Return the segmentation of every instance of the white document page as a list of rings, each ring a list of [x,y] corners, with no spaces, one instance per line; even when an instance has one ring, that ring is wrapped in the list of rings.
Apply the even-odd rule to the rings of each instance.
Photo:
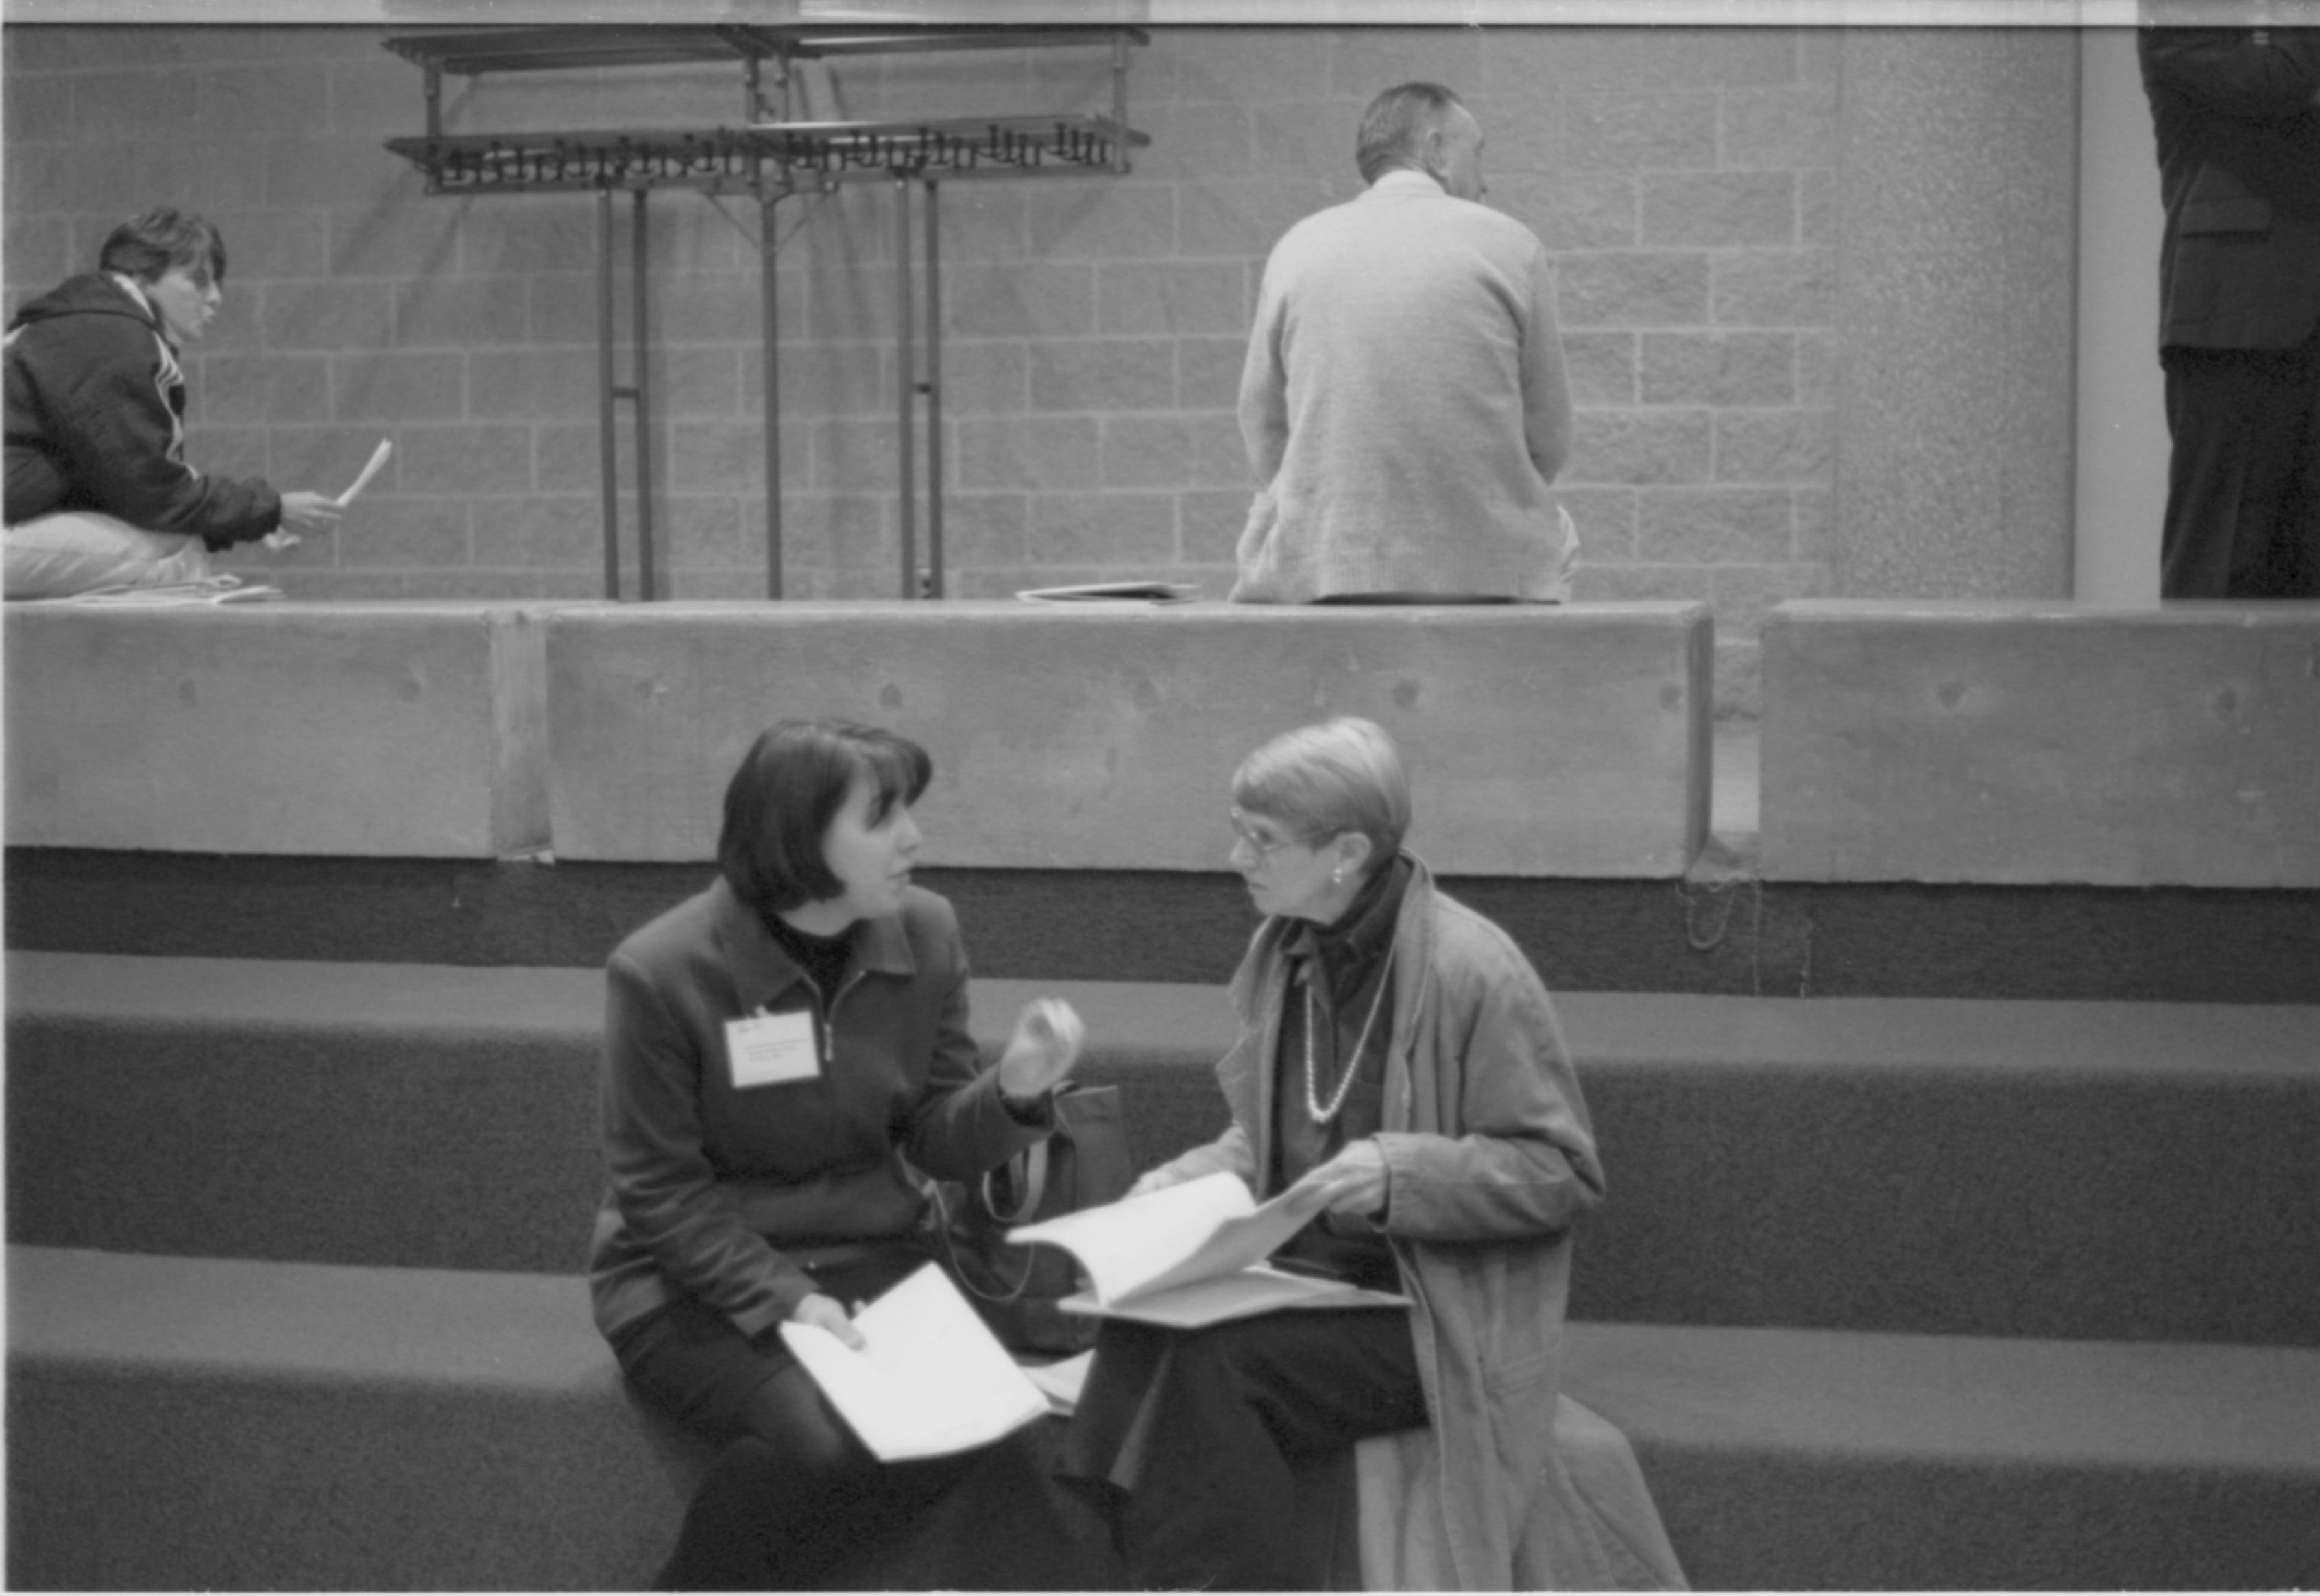
[[[1025,1370],[1026,1375],[1047,1396],[1052,1410],[1065,1416],[1074,1411],[1092,1365],[1093,1352],[1090,1349],[1047,1365],[1030,1366]]]
[[[1344,1282],[1293,1274],[1261,1265],[1193,1281],[1165,1290],[1136,1292],[1119,1304],[1100,1304],[1090,1292],[1074,1293],[1057,1302],[1063,1311],[1096,1314],[1188,1329],[1283,1310],[1407,1306],[1409,1299],[1398,1294],[1359,1288]]]
[[[1334,1308],[1407,1304],[1405,1297],[1266,1266],[1264,1262],[1319,1213],[1293,1204],[1287,1192],[1259,1207],[1239,1177],[1221,1171],[1138,1197],[1010,1230],[1010,1243],[1047,1242],[1065,1247],[1081,1262],[1092,1288],[1063,1299],[1057,1305],[1067,1312],[1102,1314],[1168,1325],[1192,1327],[1288,1308]]]
[[[1048,1242],[1070,1250],[1086,1269],[1096,1301],[1107,1306],[1168,1290],[1186,1283],[1228,1274],[1262,1262],[1318,1215],[1318,1210],[1294,1206],[1287,1191],[1259,1207],[1238,1175],[1220,1171],[1135,1198],[1013,1229],[1008,1235],[1011,1243]]]
[[[1049,1411],[1048,1399],[1014,1362],[941,1269],[929,1262],[856,1315],[853,1322],[868,1345],[857,1352],[821,1328],[785,1321],[783,1338],[865,1445],[882,1460],[893,1461],[956,1453],[994,1441]]]
[[[352,503],[363,491],[392,454],[392,440],[382,440],[354,483],[334,501],[342,509]]]
[[[1010,1243],[1047,1242],[1067,1248],[1085,1268],[1098,1300],[1108,1303],[1142,1289],[1170,1272],[1203,1257],[1226,1225],[1252,1217],[1256,1206],[1246,1186],[1236,1174],[1219,1172],[1095,1209],[1084,1210],[1009,1231]],[[1269,1254],[1269,1247],[1241,1262],[1252,1262]],[[1283,1240],[1298,1228],[1292,1223],[1281,1236]],[[1201,1272],[1239,1266],[1227,1263]]]

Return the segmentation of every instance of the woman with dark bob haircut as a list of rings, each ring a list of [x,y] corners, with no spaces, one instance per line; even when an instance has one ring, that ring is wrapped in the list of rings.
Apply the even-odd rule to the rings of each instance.
[[[684,1424],[724,1444],[693,1496],[659,1589],[811,1589],[835,1557],[916,1513],[965,1470],[963,1457],[882,1466],[850,1434],[780,1338],[784,1321],[815,1324],[859,1347],[848,1313],[924,1263],[916,1171],[940,1179],[974,1179],[1052,1129],[1051,1094],[1076,1062],[1083,1027],[1067,1003],[1044,998],[1025,1005],[998,1066],[983,1071],[969,1029],[965,961],[951,905],[910,882],[921,838],[911,812],[932,775],[925,750],[889,732],[840,720],[783,721],[756,739],[727,788],[716,882],[629,936],[610,957],[601,1106],[607,1189],[595,1227],[590,1276],[595,1319],[635,1388]]]
[[[1557,1390],[1572,1226],[1600,1200],[1605,1182],[1579,1084],[1550,998],[1525,955],[1500,929],[1446,894],[1404,843],[1412,811],[1403,765],[1382,728],[1350,716],[1284,733],[1248,755],[1231,781],[1232,861],[1262,917],[1230,991],[1242,1034],[1217,1068],[1232,1121],[1222,1136],[1146,1173],[1129,1195],[1228,1170],[1264,1198],[1286,1192],[1314,1220],[1276,1255],[1282,1266],[1391,1293],[1407,1303],[1269,1313],[1187,1330],[1107,1320],[1065,1445],[1063,1473],[1110,1507],[1131,1586],[1169,1589],[1311,1589],[1322,1582],[1292,1533],[1301,1470],[1374,1437],[1394,1437],[1359,1457],[1362,1583],[1381,1590],[1680,1589],[1683,1578],[1625,1437]]]

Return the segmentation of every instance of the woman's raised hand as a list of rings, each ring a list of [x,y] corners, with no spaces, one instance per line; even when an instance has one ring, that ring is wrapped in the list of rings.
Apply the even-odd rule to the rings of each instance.
[[[1004,1095],[1020,1100],[1040,1096],[1064,1079],[1077,1061],[1084,1036],[1084,1024],[1069,1003],[1058,999],[1036,999],[1023,1007],[999,1066],[1000,1084]]]

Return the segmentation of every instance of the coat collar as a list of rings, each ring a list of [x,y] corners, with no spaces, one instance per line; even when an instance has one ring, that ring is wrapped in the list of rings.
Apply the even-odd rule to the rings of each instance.
[[[715,940],[743,1003],[752,1006],[784,992],[804,978],[802,971],[777,944],[753,910],[740,901],[728,882],[720,876],[709,889]],[[903,975],[916,973],[915,957],[900,916],[874,919],[858,923],[849,970]]]
[[[1411,168],[1396,168],[1381,174],[1364,193],[1376,195],[1411,195],[1446,197],[1447,191],[1428,173]]]
[[[1386,1066],[1386,1126],[1392,1129],[1408,1129],[1412,1089],[1409,1063],[1422,1009],[1430,1002],[1435,936],[1433,876],[1422,859],[1404,848],[1411,870],[1394,920],[1393,1024]],[[1257,1111],[1250,1133],[1258,1168],[1268,1166],[1274,1112],[1273,1065],[1278,1051],[1287,941],[1303,922],[1275,916],[1262,923],[1228,989],[1230,1001],[1246,1030],[1257,1038],[1257,1051],[1251,1060]]]
[[[1424,970],[1432,952],[1430,902],[1434,891],[1433,876],[1423,860],[1405,848],[1402,852],[1411,869],[1395,916],[1392,935],[1397,952],[1396,1003],[1406,1008],[1416,993],[1416,976]],[[1255,1020],[1273,972],[1281,960],[1303,950],[1306,923],[1288,917],[1269,917],[1256,931],[1252,954],[1237,975],[1230,991],[1243,1020]],[[1403,1018],[1397,1016],[1396,1032],[1404,1031]]]

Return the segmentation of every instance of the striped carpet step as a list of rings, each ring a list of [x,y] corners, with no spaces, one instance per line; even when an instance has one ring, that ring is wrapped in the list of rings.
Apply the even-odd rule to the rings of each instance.
[[[1581,993],[1559,1000],[1611,1174],[1611,1198],[1581,1237],[1573,1310],[1582,1319],[1964,1334],[2320,1345],[2320,1295],[2311,1286],[2320,1222],[2320,1011],[2297,1007],[1876,999],[1781,1000]],[[597,1187],[594,1118],[599,981],[585,971],[16,954],[9,966],[8,1155],[13,1238],[42,1245],[418,1266],[578,1272]],[[1208,1070],[1232,1026],[1219,988],[1134,984],[982,982],[975,984],[975,1028],[992,1047],[1032,993],[1066,995],[1090,1021],[1086,1077],[1121,1084],[1142,1164],[1216,1132],[1223,1112]]]
[[[17,1246],[9,1248],[9,1582],[17,1588],[634,1589],[675,1534],[689,1459],[630,1404],[573,1277],[115,1255]],[[2247,1589],[2320,1584],[2320,1350],[1581,1323],[1570,1331],[1565,1387],[1633,1440],[1689,1576],[1702,1589]],[[1026,1541],[1024,1507],[1036,1478],[996,1478],[916,1543],[847,1573],[865,1588],[1066,1584],[1092,1567],[1068,1519]],[[975,1530],[1007,1524],[1003,1545]]]

